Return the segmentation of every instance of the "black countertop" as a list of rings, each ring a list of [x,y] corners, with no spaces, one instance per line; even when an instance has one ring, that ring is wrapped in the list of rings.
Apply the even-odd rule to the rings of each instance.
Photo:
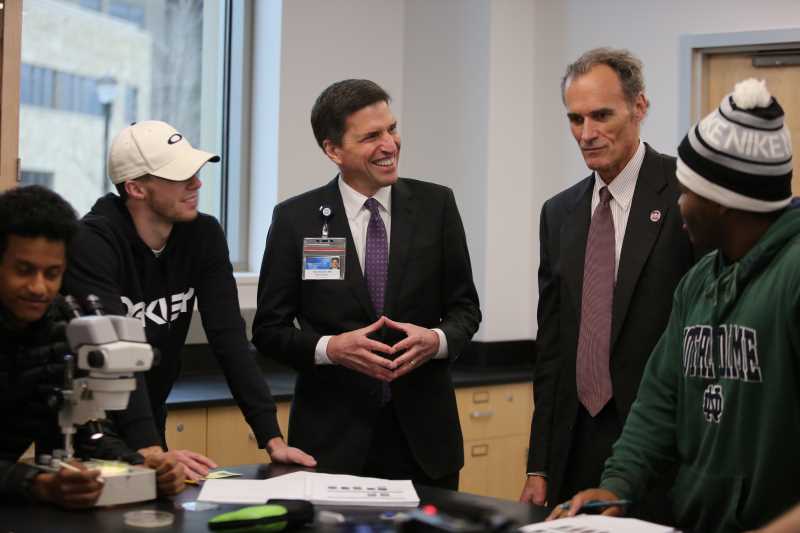
[[[204,511],[185,511],[181,504],[197,499],[200,488],[187,486],[186,490],[172,499],[166,498],[144,503],[115,506],[85,511],[64,511],[49,505],[33,503],[12,504],[0,501],[0,533],[47,533],[51,532],[68,533],[135,531],[146,531],[124,525],[124,513],[135,510],[157,510],[171,512],[174,516],[174,524],[166,528],[159,528],[151,531],[208,532],[208,520],[217,514],[235,509],[240,506],[220,505],[217,509]],[[422,505],[431,504],[443,509],[453,508],[477,510],[499,513],[515,526],[541,521],[547,516],[547,508],[424,486],[415,485]],[[226,469],[241,473],[245,479],[262,479],[298,470],[297,467],[274,465],[243,465]],[[374,523],[382,508],[327,508],[342,513],[350,520],[361,522],[370,521]],[[382,523],[379,527],[341,526],[328,526],[316,523],[306,526],[302,531],[350,532],[355,531],[394,531]]]
[[[236,404],[224,377],[221,373],[182,376],[175,384],[167,400],[168,408],[206,407]],[[532,378],[532,368],[524,365],[507,367],[454,367],[451,371],[455,388],[527,382]],[[293,395],[296,373],[284,367],[275,366],[264,370],[265,381],[268,385],[276,401],[291,401]]]

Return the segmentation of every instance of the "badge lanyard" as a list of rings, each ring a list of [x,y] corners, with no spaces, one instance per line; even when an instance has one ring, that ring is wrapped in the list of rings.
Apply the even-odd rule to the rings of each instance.
[[[321,237],[307,237],[303,239],[303,250],[301,270],[303,280],[345,280],[346,250],[346,238],[329,237],[329,221],[333,214],[332,208],[324,204],[319,207],[319,212],[323,220],[322,226]]]

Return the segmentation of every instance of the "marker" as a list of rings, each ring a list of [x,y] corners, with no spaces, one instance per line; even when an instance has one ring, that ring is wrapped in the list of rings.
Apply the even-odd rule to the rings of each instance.
[[[586,502],[581,506],[580,510],[602,510],[607,508],[616,506],[625,507],[631,505],[631,500],[611,500],[607,501],[597,500],[591,500]],[[570,510],[570,502],[559,504],[559,508],[563,510]]]
[[[70,464],[60,460],[54,460],[53,463],[56,468],[64,468],[73,471],[78,472],[82,472],[82,470]],[[102,476],[98,476],[96,479],[99,483],[104,484],[106,480]]]

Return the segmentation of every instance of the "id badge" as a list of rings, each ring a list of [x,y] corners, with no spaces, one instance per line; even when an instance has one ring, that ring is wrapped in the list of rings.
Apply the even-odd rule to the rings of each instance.
[[[319,237],[317,238],[304,238],[303,242],[302,269],[302,280],[345,280],[346,238],[335,238]]]

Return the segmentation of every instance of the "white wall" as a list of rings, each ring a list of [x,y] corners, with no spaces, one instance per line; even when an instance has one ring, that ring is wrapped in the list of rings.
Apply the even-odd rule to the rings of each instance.
[[[488,159],[487,154],[489,107],[489,54],[490,46],[489,5],[481,0],[406,0],[404,84],[405,111],[402,116],[401,129],[403,140],[400,174],[443,184],[453,189],[464,225],[471,256],[474,277],[481,301],[485,300],[487,172]]]
[[[486,179],[485,208],[486,212],[485,289],[482,295],[483,322],[480,340],[533,338],[535,330],[532,317],[535,310],[533,298],[535,262],[531,243],[535,225],[530,202],[533,192],[534,155],[532,151],[534,130],[534,45],[536,34],[532,29],[534,3],[524,0],[491,2],[489,72],[488,169]]]
[[[642,137],[660,151],[674,155],[679,141],[686,132],[678,132],[679,110],[679,39],[682,34],[694,34],[753,31],[796,27],[800,27],[800,4],[795,0],[764,0],[757,2],[746,0],[674,0],[667,2],[624,0],[597,2],[582,0],[567,0],[558,12],[553,12],[547,2],[537,2],[537,15],[541,15],[551,27],[560,28],[563,35],[563,48],[553,47],[552,52],[564,65],[584,51],[597,46],[627,47],[644,61],[648,97],[651,101],[651,109],[642,131]],[[562,165],[568,176],[580,176],[586,172],[574,146],[570,146],[561,156]],[[568,145],[573,142],[564,135],[564,142]]]
[[[652,109],[643,129],[643,138],[661,151],[673,154],[682,132],[678,132],[679,36],[688,33],[711,33],[800,27],[800,11],[796,0],[773,0],[756,3],[742,0],[674,1],[502,0],[293,0],[283,3],[281,47],[277,201],[326,183],[337,171],[316,146],[309,124],[309,111],[318,93],[331,82],[349,77],[368,77],[390,91],[403,138],[400,175],[418,176],[453,187],[466,228],[485,317],[478,339],[491,341],[535,337],[536,271],[538,264],[538,217],[543,201],[588,173],[569,133],[559,93],[559,81],[565,65],[589,48],[604,45],[629,48],[643,59]],[[265,233],[270,213],[255,211],[253,222]]]

